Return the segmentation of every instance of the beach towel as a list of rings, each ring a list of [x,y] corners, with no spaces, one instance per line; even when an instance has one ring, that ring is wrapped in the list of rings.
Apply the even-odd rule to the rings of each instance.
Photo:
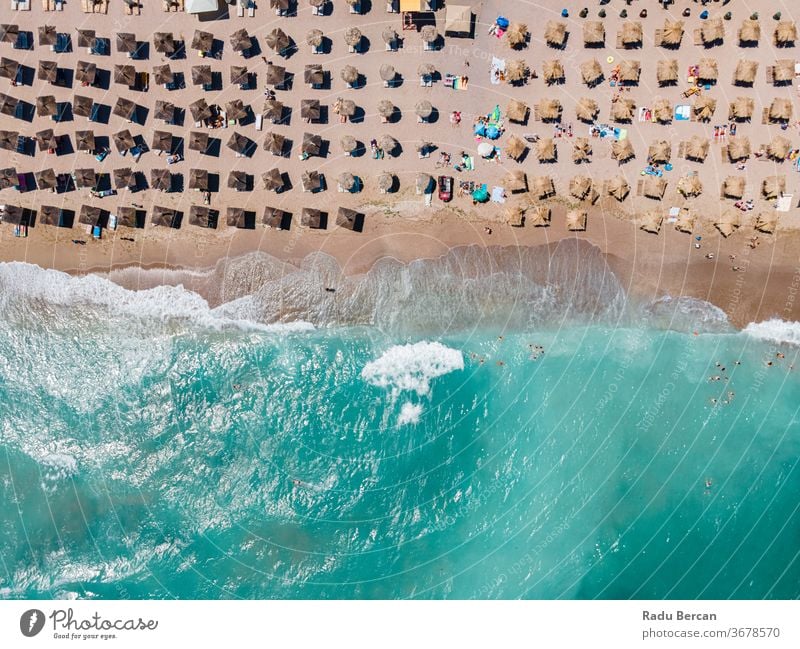
[[[490,72],[490,82],[494,85],[499,85],[501,82],[500,77],[501,73],[504,73],[506,69],[506,63],[504,59],[493,57]]]
[[[454,79],[452,87],[457,90],[466,90],[468,86],[468,77],[464,76],[459,76]]]
[[[492,111],[487,117],[490,124],[498,124],[501,119],[501,113],[499,105],[496,105]]]
[[[491,198],[492,202],[503,204],[506,200],[503,187],[499,186],[495,186],[492,190]]]
[[[677,121],[686,121],[690,120],[691,114],[689,105],[679,105],[675,107],[674,118]]]

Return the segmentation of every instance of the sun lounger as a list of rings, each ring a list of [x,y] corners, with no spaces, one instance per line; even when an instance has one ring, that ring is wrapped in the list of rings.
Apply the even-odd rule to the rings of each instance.
[[[254,17],[255,15],[255,5],[253,2],[249,2],[248,5],[248,17]],[[281,10],[276,10],[276,15],[281,16],[284,14]]]
[[[396,9],[394,0],[389,0],[386,4],[386,12],[389,13],[398,13],[398,10]]]
[[[19,0],[19,10],[22,11],[30,11],[30,0]]]
[[[16,0],[11,0],[11,10],[18,10],[18,1]]]
[[[697,46],[703,46],[704,42],[702,36],[702,30],[698,28],[693,31],[694,44]]]
[[[322,7],[312,6],[312,15],[316,16],[320,16],[323,15],[323,9]]]
[[[655,30],[654,41],[654,45],[656,46],[660,46],[662,45],[663,37],[663,29],[657,29]]]
[[[359,14],[361,13],[361,9],[360,4],[357,3],[353,5],[350,5],[349,12],[351,14]]]
[[[238,1],[237,6],[237,16],[239,17],[243,17],[244,15],[244,7],[242,3]]]

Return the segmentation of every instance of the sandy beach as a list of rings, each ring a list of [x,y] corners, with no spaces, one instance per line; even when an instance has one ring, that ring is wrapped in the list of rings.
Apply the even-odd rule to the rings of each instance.
[[[111,107],[122,96],[142,106],[140,125],[111,115],[107,123],[34,117],[31,122],[0,114],[0,128],[31,137],[49,127],[61,138],[58,154],[2,152],[3,165],[26,175],[52,167],[58,175],[88,166],[103,174],[128,165],[149,181],[152,169],[170,169],[176,191],[140,190],[97,199],[86,188],[65,192],[0,190],[0,203],[36,210],[44,204],[78,212],[83,204],[114,212],[121,206],[140,206],[148,213],[145,229],[104,230],[100,240],[93,240],[78,223],[69,229],[34,223],[26,238],[16,237],[13,224],[0,225],[0,257],[78,273],[103,272],[125,267],[207,269],[257,249],[294,265],[318,249],[332,255],[347,275],[363,273],[378,259],[388,256],[404,261],[438,256],[455,246],[537,246],[546,256],[550,243],[576,236],[600,248],[630,293],[649,298],[684,295],[704,299],[722,308],[736,325],[775,317],[800,321],[796,292],[800,281],[797,161],[778,162],[755,154],[778,135],[799,147],[797,79],[779,88],[767,83],[767,68],[780,60],[797,60],[797,47],[777,48],[773,39],[778,9],[784,22],[797,18],[776,2],[708,4],[709,21],[731,11],[721,46],[695,45],[693,32],[702,26],[700,3],[678,2],[665,11],[656,3],[614,1],[604,6],[605,47],[584,48],[583,24],[599,18],[596,2],[581,19],[582,3],[564,2],[569,17],[561,18],[561,5],[508,6],[494,1],[475,5],[474,39],[445,36],[436,51],[425,51],[418,31],[403,31],[401,18],[375,2],[364,15],[351,15],[346,4],[337,2],[329,16],[312,16],[309,3],[301,3],[296,16],[280,17],[264,3],[249,16],[204,21],[182,12],[164,12],[156,3],[145,0],[139,15],[125,16],[122,3],[112,3],[107,14],[84,13],[77,1],[66,2],[63,12],[44,12],[40,3],[7,19],[35,36],[39,25],[53,25],[73,38],[72,52],[56,54],[36,43],[31,51],[0,44],[1,54],[33,69],[33,84],[11,87],[8,79],[0,79],[0,90],[33,105],[44,94],[66,103],[77,93]],[[196,129],[188,112],[182,124],[168,125],[152,116],[156,100],[169,101],[184,109],[198,98],[219,106],[238,98],[258,114],[264,102],[265,60],[284,67],[295,76],[289,88],[274,93],[291,110],[291,118],[257,131],[253,122],[216,129]],[[468,195],[443,204],[434,193],[430,207],[414,188],[419,171],[497,187],[517,169],[525,172],[530,189],[536,176],[552,176],[557,194],[543,202],[531,192],[506,195],[505,203],[474,204]],[[125,128],[150,146],[154,130],[168,130],[184,160],[168,166],[165,156],[147,150],[136,163],[114,151],[101,162],[74,150],[75,130],[93,129],[96,138],[108,138]],[[718,80],[698,94],[716,99],[716,111],[709,121],[639,121],[640,109],[653,107],[659,99],[691,107],[696,97],[684,98],[689,69],[705,58],[718,62]],[[526,125],[503,120],[495,158],[487,161],[476,152],[483,140],[473,135],[473,123],[498,107],[504,113],[510,100],[527,102],[531,113]],[[55,60],[61,69],[74,69],[81,59],[112,73],[106,87],[57,86],[35,78],[39,60]],[[173,91],[152,83],[146,93],[112,82],[116,64],[131,64],[141,73],[165,63],[185,77],[187,86]],[[636,157],[621,166],[611,155],[613,138],[591,137],[590,126],[576,119],[575,106],[582,97],[594,98],[599,108],[597,123],[624,130]],[[210,206],[221,213],[216,231],[190,225],[186,217],[192,205],[203,205],[202,192],[185,189],[191,169],[204,169],[218,178],[219,191],[211,192]],[[621,93],[637,105],[631,124],[610,121],[611,100],[620,90],[610,82],[616,66],[625,61],[641,63],[640,81]],[[660,167],[667,184],[661,201],[638,195],[651,143],[669,142],[671,170]],[[723,153],[730,140],[729,104],[739,97],[753,99],[753,118],[736,124],[737,139],[748,138],[752,153],[735,164]],[[788,211],[778,212],[774,234],[754,232],[756,215],[774,213],[775,200],[762,197],[762,181],[774,175],[785,177],[784,196],[793,196]],[[540,163],[534,146],[518,163],[504,149],[512,135],[555,139],[557,162]],[[535,75],[522,85],[492,82],[491,67],[493,59],[523,60]],[[517,51],[488,30],[499,15],[527,25],[531,41]],[[532,208],[543,203],[553,211],[550,227],[510,226],[507,207]],[[224,44],[221,58],[202,58],[189,47],[195,28],[209,31]],[[153,31],[168,31],[188,45],[185,56],[168,60],[151,46]],[[75,28],[90,29],[111,41],[110,56],[91,55],[76,46]],[[728,175],[746,178],[743,200],[752,199],[754,210],[741,212],[733,199],[720,199],[720,185]],[[139,41],[151,40],[147,59],[132,60],[114,47],[118,32],[133,32]],[[447,87],[443,78],[421,88],[417,69],[421,63],[432,63],[440,74],[470,78],[465,90]],[[666,19],[686,22],[678,49],[659,48],[653,40]],[[191,84],[191,66],[203,63],[221,75],[221,90],[206,90]],[[578,174],[589,176],[601,196],[594,205],[570,195],[570,180]],[[260,222],[265,205],[285,210],[294,216],[288,232],[265,228]],[[616,37],[626,20],[642,24],[642,47],[618,50]],[[756,10],[761,30],[758,47],[738,47],[738,28]],[[150,221],[153,206],[170,207],[185,214],[180,229],[153,226]],[[762,112],[778,97],[792,102],[793,116],[785,123],[762,123]],[[536,106],[541,98],[557,99],[563,108],[560,126],[535,120]],[[265,36],[280,26],[298,46],[287,58],[268,49]],[[679,158],[680,145],[696,135],[711,144],[704,163]],[[245,27],[260,51],[245,59],[229,48],[229,35]],[[338,206],[350,207],[365,216],[363,232],[352,232],[334,224]],[[252,231],[225,225],[226,208],[237,207],[254,212],[258,223]],[[740,57],[759,62],[753,87],[733,86],[732,79]],[[367,143],[386,134],[396,138],[403,152],[373,160]],[[211,155],[189,150],[186,142],[192,130],[203,130],[220,141]],[[259,176],[275,166],[289,178],[292,187],[278,194],[264,189]],[[688,207],[697,218],[692,234],[677,231],[667,217],[673,207]],[[602,194],[603,183],[621,173],[630,185],[631,193],[622,203]],[[328,111],[322,123],[305,123],[298,110],[302,99],[318,99]],[[676,59],[679,78],[674,86],[660,87],[655,78],[659,60]],[[299,215],[304,206],[329,212],[326,230],[301,227]],[[328,154],[300,159],[300,145],[306,132],[322,136]],[[238,157],[225,143],[236,130],[258,145],[252,157]],[[567,25],[566,46],[557,50],[543,41],[548,20]],[[282,134],[292,145],[285,157],[275,157],[261,147],[268,132]],[[605,79],[591,90],[581,80],[581,64],[594,58],[600,64]],[[320,90],[302,83],[306,64],[320,63],[330,79]],[[228,83],[231,65],[245,65],[256,78],[250,91]],[[305,34],[316,27],[330,39],[330,54],[312,54]],[[565,212],[575,207],[588,210],[586,231],[570,232],[565,225]],[[547,85],[542,75],[546,62],[559,59],[565,68],[564,83]],[[678,192],[678,180],[694,172],[702,185],[702,194],[688,199]],[[324,175],[326,191],[302,192],[301,175],[312,169]],[[357,118],[343,124],[332,110],[338,97],[357,104]],[[736,213],[741,226],[725,239],[714,225],[722,213]],[[348,171],[363,181],[360,193],[337,192],[337,176]],[[578,137],[590,138],[591,162],[575,165],[571,155]],[[363,53],[349,53],[343,35],[354,24],[364,35]],[[386,170],[396,176],[400,189],[386,195],[377,190],[377,176]],[[228,189],[229,171],[249,173],[253,191]],[[658,235],[640,230],[642,218],[651,211],[665,219]],[[356,66],[365,83],[349,89],[339,74],[345,65]],[[376,109],[382,98],[395,104],[399,118],[383,124]],[[362,155],[345,156],[339,142],[348,134],[365,146]],[[435,107],[433,123],[418,123],[415,106],[426,99]],[[385,51],[382,33],[392,25],[403,41],[397,51]],[[395,87],[385,88],[379,70],[389,62],[399,74]],[[452,168],[463,150],[475,159],[475,170],[459,172]],[[446,9],[424,14],[443,34]],[[416,147],[422,140],[435,146],[429,157],[419,158]],[[447,170],[436,166],[442,151],[452,156]],[[452,111],[461,112],[460,126],[449,123]]]

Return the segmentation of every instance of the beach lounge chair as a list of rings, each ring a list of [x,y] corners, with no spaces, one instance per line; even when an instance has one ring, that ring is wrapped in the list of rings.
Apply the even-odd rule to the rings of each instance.
[[[398,9],[396,5],[396,0],[388,0],[386,4],[386,12],[389,13],[399,13]]]
[[[19,4],[17,0],[11,0],[11,10],[13,11],[18,10]]]
[[[248,3],[248,17],[254,17],[255,15],[255,6],[254,2],[251,1],[253,0],[249,0]],[[283,15],[283,11],[279,9],[276,10],[276,15],[281,16]]]
[[[350,5],[349,9],[349,13],[352,14],[360,14],[361,12],[361,8],[360,3],[357,2],[357,3]]]
[[[241,0],[237,3],[237,16],[240,17],[244,17],[244,6]]]

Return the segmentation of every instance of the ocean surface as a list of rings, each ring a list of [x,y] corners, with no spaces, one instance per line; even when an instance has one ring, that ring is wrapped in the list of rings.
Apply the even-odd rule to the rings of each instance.
[[[632,306],[616,280],[598,260],[576,268],[550,261],[547,281],[509,266],[482,265],[473,250],[433,262],[382,267],[351,281],[319,270],[331,261],[317,258],[293,274],[264,275],[212,308],[204,298],[181,287],[163,286],[134,293],[99,277],[74,278],[22,264],[0,264],[0,598],[793,598],[800,596],[800,324],[770,321],[734,331],[717,308],[693,300],[668,300]]]

